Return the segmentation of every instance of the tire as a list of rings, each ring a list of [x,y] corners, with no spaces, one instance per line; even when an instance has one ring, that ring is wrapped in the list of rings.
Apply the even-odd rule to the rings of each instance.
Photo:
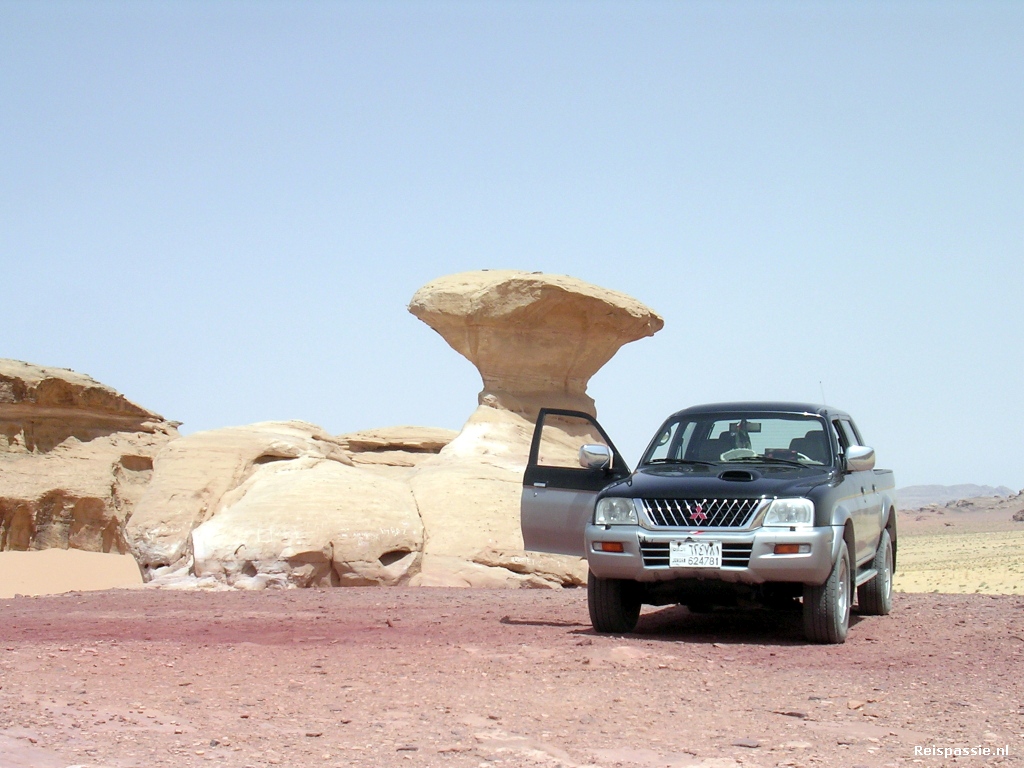
[[[588,606],[592,624],[596,632],[622,634],[632,632],[635,628],[639,618],[641,608],[640,589],[634,581],[598,578],[591,572],[588,576]]]
[[[804,632],[807,639],[815,643],[838,644],[844,643],[848,632],[850,613],[852,573],[848,548],[844,540],[840,545],[839,553],[828,578],[824,584],[817,586],[804,585],[803,600],[803,618]]]
[[[883,530],[871,567],[877,571],[877,575],[868,582],[860,586],[857,591],[858,613],[865,615],[888,615],[892,607],[893,556],[891,539],[888,530]]]

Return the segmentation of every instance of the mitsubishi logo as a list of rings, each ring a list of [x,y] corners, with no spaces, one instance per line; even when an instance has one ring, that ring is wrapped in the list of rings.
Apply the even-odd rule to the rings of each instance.
[[[690,514],[691,520],[695,522],[702,522],[707,520],[707,516],[703,510],[703,506],[698,502],[694,507]]]

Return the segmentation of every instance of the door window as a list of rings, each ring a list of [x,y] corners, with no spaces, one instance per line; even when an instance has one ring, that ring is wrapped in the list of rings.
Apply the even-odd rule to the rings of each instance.
[[[852,445],[861,445],[860,439],[855,429],[850,421],[845,419],[839,421],[840,431],[845,440],[845,447],[848,447]]]
[[[610,447],[608,443],[589,420],[577,416],[549,413],[543,419],[536,462],[538,466],[566,468],[580,468],[579,451],[582,446],[590,444],[604,445]]]

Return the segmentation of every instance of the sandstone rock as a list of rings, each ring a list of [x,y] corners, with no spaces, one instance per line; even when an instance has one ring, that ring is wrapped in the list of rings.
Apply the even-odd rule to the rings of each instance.
[[[409,581],[412,586],[498,589],[503,588],[558,588],[563,585],[560,581],[532,573],[518,573],[501,566],[489,566],[456,556],[423,555],[420,572]]]
[[[267,422],[195,433],[169,443],[155,459],[153,479],[139,501],[126,529],[126,533],[132,552],[148,576],[158,575],[164,569],[177,570],[191,566],[191,532],[212,517],[226,504],[226,494],[240,487],[261,468],[276,462],[288,462],[302,458],[331,460],[345,464],[352,464],[342,445],[318,427],[304,422]]]
[[[177,435],[176,424],[125,399],[122,395],[87,376],[63,369],[46,368],[12,360],[0,360],[0,550],[78,549],[99,552],[126,552],[124,526],[151,475],[154,455]]]
[[[166,422],[162,417],[131,402],[114,390],[85,375],[66,369],[39,366],[11,359],[0,359],[0,453],[31,453],[48,452],[71,436],[83,442],[117,433],[169,433],[178,425]]]
[[[387,427],[346,434],[336,439],[352,454],[369,453],[384,451],[402,451],[415,455],[425,456],[436,454],[457,436],[457,431],[440,428],[411,426]]]
[[[430,282],[415,293],[408,310],[436,330],[451,346],[477,366],[483,382],[479,405],[458,436],[436,455],[418,464],[410,479],[427,535],[420,583],[444,582],[451,577],[450,558],[471,558],[475,565],[534,575],[544,581],[578,585],[585,577],[585,566],[579,559],[553,556],[542,561],[523,550],[519,514],[522,479],[537,413],[541,407],[564,407],[595,414],[594,401],[585,393],[589,379],[625,343],[652,335],[664,325],[660,316],[630,297],[568,277],[511,271],[482,271],[449,276]]]
[[[585,394],[588,381],[624,344],[653,334],[663,327],[662,317],[631,297],[565,276],[504,270],[459,273],[434,280],[415,292],[408,310],[440,334],[450,345],[478,368],[484,384],[481,401],[491,395],[490,404],[535,417],[539,406],[569,407],[594,413],[593,401]]]
[[[351,467],[336,461],[309,456],[260,466],[239,487],[226,494],[216,515],[192,531],[195,576],[213,576],[234,586],[330,586],[391,585],[407,582],[418,570],[424,531],[408,485]]]
[[[583,560],[524,552],[519,525],[521,484],[536,414],[542,406],[572,407],[593,413],[595,405],[586,393],[587,380],[625,343],[654,333],[663,325],[660,317],[631,298],[566,277],[510,272],[479,272],[443,278],[424,286],[413,298],[410,309],[477,365],[484,383],[478,407],[460,433],[419,427],[392,427],[333,437],[304,422],[271,422],[194,434],[171,442],[155,458],[153,476],[126,527],[128,542],[148,578],[168,586],[240,587],[386,584],[553,587],[584,584],[586,569]]]
[[[456,437],[458,433],[452,430],[440,428],[405,426],[397,426],[363,431],[339,436],[338,441],[346,450],[354,465],[399,479],[407,477],[410,470],[436,454]]]

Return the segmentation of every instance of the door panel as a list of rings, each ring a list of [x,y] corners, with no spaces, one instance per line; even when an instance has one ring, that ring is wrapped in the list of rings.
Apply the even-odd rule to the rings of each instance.
[[[874,553],[877,531],[872,515],[871,499],[873,494],[873,471],[846,472],[842,484],[844,491],[848,488],[852,496],[851,503],[855,543],[855,552],[851,553],[855,563],[858,565]],[[833,422],[838,434],[844,457],[850,447],[859,444],[860,437],[850,421],[844,419]]]
[[[521,501],[521,526],[526,550],[584,556],[584,530],[591,517],[598,492],[611,483],[629,475],[629,470],[599,424],[586,413],[557,409],[541,409],[534,432],[530,456],[524,477],[524,485]],[[599,469],[582,468],[579,463],[579,448],[586,444],[606,444],[612,451],[611,467]]]
[[[584,531],[592,516],[597,491],[586,491],[524,486],[521,501],[521,525],[526,550],[585,557],[584,540]]]

